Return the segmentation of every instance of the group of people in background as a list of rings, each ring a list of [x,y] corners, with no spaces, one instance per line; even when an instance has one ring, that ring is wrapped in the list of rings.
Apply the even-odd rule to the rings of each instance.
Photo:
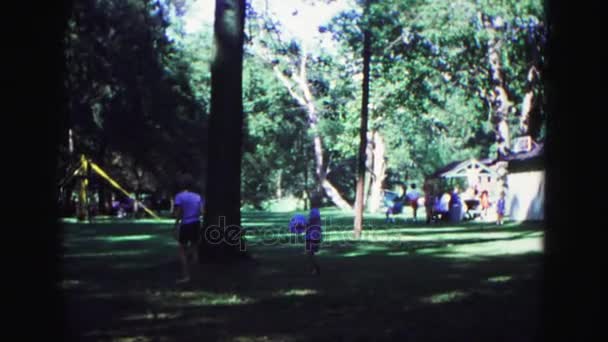
[[[405,190],[401,197],[394,198],[392,205],[387,208],[386,215],[386,222],[395,222],[394,215],[402,213],[404,209],[404,206],[408,206],[412,208],[413,214],[413,220],[416,221],[417,219],[417,213],[419,205],[420,193],[417,189],[415,183],[410,184],[410,190]]]
[[[411,207],[412,213],[412,219],[415,223],[418,219],[418,207],[423,203],[425,211],[427,224],[444,221],[459,221],[470,206],[475,207],[481,218],[487,221],[491,216],[491,210],[495,210],[497,225],[502,225],[504,221],[505,209],[505,194],[504,190],[500,192],[499,198],[493,203],[487,190],[479,191],[474,188],[470,188],[462,194],[458,187],[453,187],[451,191],[438,191],[434,186],[426,182],[423,186],[423,195],[418,191],[415,183],[411,184],[409,189],[405,190],[401,196],[394,199],[392,205],[387,208],[386,213],[386,222],[395,222],[394,215],[402,213],[406,206]]]

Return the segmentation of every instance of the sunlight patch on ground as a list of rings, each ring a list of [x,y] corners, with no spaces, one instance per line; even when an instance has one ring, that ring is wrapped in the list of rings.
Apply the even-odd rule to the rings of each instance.
[[[110,223],[115,224],[137,224],[154,225],[161,224],[166,225],[175,223],[175,219],[169,218],[154,219],[152,218],[132,219],[128,219],[106,218],[107,217],[99,218],[94,218],[92,222],[86,221],[80,221],[76,218],[69,217],[67,218],[60,218],[59,221],[61,223],[69,223],[85,225],[92,224],[106,224]]]
[[[418,241],[473,240],[509,239],[518,237],[526,233],[521,231],[507,232],[498,232],[494,231],[480,232],[470,232],[470,229],[465,228],[431,229],[413,229],[403,228],[401,229],[391,229],[374,231],[372,230],[364,231],[360,239],[355,239],[352,230],[345,230],[323,231],[323,243],[344,243],[346,246],[353,242],[383,242],[394,243]],[[245,236],[252,244],[272,245],[280,243],[303,243],[303,236],[285,232],[284,234],[282,229],[272,228],[258,230],[254,232],[247,232]],[[542,232],[530,232],[530,236],[542,236]]]
[[[445,248],[427,248],[418,250],[417,253],[422,254],[435,254],[440,257],[459,258],[470,258],[482,256],[490,256],[509,255],[530,253],[537,252],[543,252],[543,241],[541,237],[531,237],[516,240],[484,242],[458,245],[451,245]]]
[[[436,234],[448,232],[459,232],[464,231],[471,230],[471,228],[465,227],[443,227],[421,228],[386,228],[384,229],[380,228],[368,227],[364,227],[363,234],[376,234],[399,233],[432,233]]]
[[[92,239],[112,242],[133,241],[149,240],[155,237],[154,235],[140,234],[142,235],[130,235],[124,236],[102,237],[98,237]]]
[[[409,252],[407,251],[401,251],[399,252],[391,252],[387,253],[387,255],[392,256],[404,256],[409,254]]]
[[[290,289],[292,290],[284,291],[280,291],[277,295],[284,296],[301,296],[314,295],[318,293],[319,292],[313,289]]]
[[[470,295],[462,291],[450,291],[452,292],[442,293],[423,298],[421,301],[425,303],[436,304],[440,304],[460,300]]]
[[[228,306],[250,304],[256,301],[252,298],[246,297],[242,297],[236,294],[215,294],[211,296],[207,295],[201,296],[190,301],[190,304],[194,305],[211,306]]]
[[[487,279],[487,282],[496,283],[502,283],[507,282],[513,278],[510,276],[495,276],[497,277],[492,277]]]
[[[257,336],[253,335],[251,336],[238,336],[220,340],[220,341],[225,342],[260,342],[277,341],[286,342],[297,341],[294,337],[282,335],[280,336]]]
[[[151,251],[147,249],[142,250],[136,250],[114,251],[94,253],[82,253],[68,254],[64,255],[64,258],[89,258],[104,257],[127,256],[135,256],[145,254]]]
[[[159,312],[155,313],[151,312],[146,312],[148,313],[136,314],[128,315],[122,318],[122,320],[129,321],[147,320],[166,319],[174,319],[178,317],[179,315],[175,313],[169,313]]]
[[[342,256],[347,257],[356,257],[366,255],[372,252],[386,251],[390,248],[387,247],[377,246],[358,246],[356,250],[354,251],[343,254]]]
[[[157,292],[149,294],[152,298],[153,301],[170,302],[172,303],[176,301],[184,301],[190,305],[201,306],[239,305],[252,303],[256,301],[252,298],[246,297],[231,293],[218,293],[203,291],[169,291],[167,292]]]
[[[492,232],[470,233],[465,232],[461,233],[451,233],[437,232],[434,234],[426,234],[421,236],[415,235],[402,235],[378,233],[374,234],[364,234],[362,238],[363,241],[375,242],[406,241],[434,241],[466,239],[466,240],[483,239],[505,239],[517,237],[522,232]]]

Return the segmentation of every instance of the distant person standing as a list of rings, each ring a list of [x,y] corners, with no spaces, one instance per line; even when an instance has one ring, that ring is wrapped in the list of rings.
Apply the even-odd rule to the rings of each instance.
[[[459,189],[458,187],[454,187],[454,188],[451,194],[449,204],[449,211],[450,221],[453,222],[458,222],[461,220],[462,208],[462,201],[460,196]]]
[[[503,190],[500,194],[500,197],[496,204],[497,218],[497,225],[503,225],[503,218],[504,218],[506,202],[505,197],[505,193]]]
[[[448,221],[449,215],[449,205],[451,201],[451,196],[448,192],[444,192],[438,199],[435,203],[434,214],[435,216],[439,216],[441,221]]]
[[[420,194],[418,190],[416,188],[416,184],[412,182],[411,186],[411,190],[407,192],[406,197],[410,206],[412,207],[413,213],[413,220],[415,221],[417,220],[418,200],[420,198]]]
[[[188,264],[188,258],[190,254],[195,264],[198,262],[198,247],[201,237],[201,217],[204,212],[204,200],[199,194],[192,192],[194,184],[193,178],[189,175],[184,175],[180,181],[179,186],[181,190],[175,197],[173,214],[176,219],[175,223],[176,235],[179,245],[178,249],[180,261],[182,266],[183,278],[177,280],[178,284],[190,281],[190,270]]]
[[[386,214],[386,218],[385,222],[390,222],[395,223],[395,220],[394,215],[396,215],[402,213],[404,201],[405,201],[405,195],[404,193],[403,197],[396,197],[393,201],[392,205],[388,208],[387,209]],[[393,217],[390,216],[393,215]]]
[[[433,210],[435,198],[433,192],[432,186],[428,183],[423,184],[424,198],[424,202],[426,218],[426,223],[429,224],[432,222],[433,214]]]
[[[490,207],[489,195],[487,190],[483,190],[480,197],[481,211],[482,218],[486,218],[488,214],[488,210]]]

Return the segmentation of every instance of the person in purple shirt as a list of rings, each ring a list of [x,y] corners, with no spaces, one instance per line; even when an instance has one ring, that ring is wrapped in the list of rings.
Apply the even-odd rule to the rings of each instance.
[[[305,233],[305,250],[309,258],[309,262],[312,267],[312,275],[320,275],[320,267],[315,258],[315,255],[319,250],[322,239],[322,223],[319,209],[320,203],[320,196],[316,195],[311,198],[311,207]]]
[[[204,213],[204,200],[199,194],[192,192],[194,181],[190,175],[184,175],[181,181],[180,188],[183,190],[176,195],[174,203],[174,213],[175,218],[176,236],[179,243],[179,257],[181,262],[183,274],[183,278],[179,279],[178,283],[188,282],[190,279],[190,272],[188,264],[188,256],[191,255],[194,263],[198,263],[198,245],[200,241],[201,225],[201,217]]]
[[[497,225],[503,225],[503,220],[505,212],[505,203],[506,205],[505,196],[505,192],[501,191],[500,195],[500,199],[498,200],[496,205],[497,215]]]

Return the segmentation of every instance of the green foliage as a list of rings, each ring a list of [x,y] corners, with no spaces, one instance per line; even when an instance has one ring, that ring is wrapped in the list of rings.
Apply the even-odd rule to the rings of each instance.
[[[244,60],[244,111],[246,115],[246,129],[242,174],[243,202],[261,210],[264,202],[275,197],[280,187],[283,194],[291,194],[300,197],[307,187],[304,174],[307,167],[311,185],[313,180],[312,162],[310,142],[306,133],[307,123],[305,113],[291,102],[281,85],[277,83],[272,71],[266,68],[256,59],[250,56]]]
[[[100,2],[84,1],[74,3],[66,37],[66,85],[69,95],[69,126],[75,131],[75,152],[89,155],[129,189],[144,188],[151,190],[170,189],[177,172],[186,171],[200,177],[204,170],[204,162],[201,153],[205,140],[204,127],[205,107],[199,105],[192,91],[191,64],[184,58],[185,53],[177,48],[166,35],[170,17],[170,9],[165,2],[153,0],[140,1],[106,1]],[[147,184],[132,180],[141,178],[137,170],[149,175]],[[67,165],[69,156],[62,155]]]
[[[490,107],[483,95],[493,88],[489,77],[488,44],[493,38],[499,40],[502,71],[514,111],[508,118],[512,136],[517,134],[518,115],[524,95],[531,89],[536,99],[530,118],[530,134],[538,140],[544,137],[545,112],[542,87],[543,59],[546,30],[542,3],[538,0],[510,1],[470,0],[385,0],[371,2],[364,16],[363,1],[354,2],[353,7],[337,15],[319,31],[334,40],[332,50],[316,46],[308,51],[296,37],[285,36],[278,20],[267,18],[250,6],[248,11],[243,79],[243,102],[245,115],[242,178],[243,204],[258,209],[267,207],[269,201],[280,195],[301,199],[314,183],[313,132],[309,131],[307,112],[294,99],[272,70],[275,65],[288,77],[299,68],[303,51],[307,53],[307,77],[319,116],[318,128],[329,164],[329,179],[347,199],[353,200],[361,101],[362,49],[363,29],[371,29],[372,39],[369,130],[380,132],[386,141],[386,158],[390,180],[420,182],[427,175],[449,162],[470,157],[494,157],[496,145]],[[148,188],[169,189],[177,172],[189,169],[204,180],[206,158],[206,128],[210,104],[212,43],[213,29],[210,25],[194,33],[185,34],[183,14],[190,6],[190,1],[109,1],[75,3],[66,36],[66,84],[69,94],[70,126],[75,132],[76,150],[104,161],[109,172],[129,187],[138,184],[135,169],[143,169]],[[539,71],[540,81],[530,85],[527,78],[531,65]],[[492,31],[484,28],[482,18],[489,18],[495,27]],[[62,146],[62,166],[68,165],[67,146]],[[258,54],[260,47],[268,54]]]

